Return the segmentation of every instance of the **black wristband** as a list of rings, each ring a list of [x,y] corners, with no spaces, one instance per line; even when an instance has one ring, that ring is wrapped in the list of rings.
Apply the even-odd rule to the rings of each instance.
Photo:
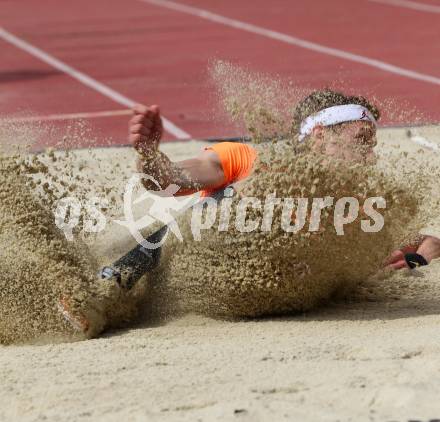
[[[407,253],[409,254],[405,254],[405,260],[410,269],[413,269],[421,266],[425,266],[429,264],[428,263],[425,258],[421,255],[416,253]]]

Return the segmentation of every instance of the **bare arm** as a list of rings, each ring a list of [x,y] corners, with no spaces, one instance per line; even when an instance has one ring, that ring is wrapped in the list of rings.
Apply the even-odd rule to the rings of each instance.
[[[169,184],[177,184],[180,188],[178,194],[182,195],[192,193],[200,190],[218,187],[224,182],[224,175],[219,158],[214,151],[203,151],[198,157],[178,162],[173,162],[162,152],[158,148],[163,131],[163,127],[158,106],[146,107],[138,104],[133,110],[133,116],[129,124],[129,139],[139,155],[137,166],[139,171],[153,177],[164,190]],[[145,188],[149,190],[158,190],[157,186],[145,178],[144,183]]]

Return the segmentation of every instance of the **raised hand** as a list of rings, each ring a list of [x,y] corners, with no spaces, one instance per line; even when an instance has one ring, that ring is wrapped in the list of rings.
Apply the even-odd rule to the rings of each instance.
[[[158,145],[163,133],[163,126],[159,108],[156,104],[149,107],[139,104],[133,108],[133,115],[129,122],[129,141],[138,152],[140,155],[147,156],[151,153],[157,151]]]

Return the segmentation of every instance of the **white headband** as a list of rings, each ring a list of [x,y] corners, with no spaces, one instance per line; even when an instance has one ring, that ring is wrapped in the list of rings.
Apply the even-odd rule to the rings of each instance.
[[[329,126],[346,122],[357,121],[369,121],[376,125],[376,120],[368,109],[360,105],[352,104],[347,105],[333,106],[322,110],[308,117],[301,123],[299,135],[299,141],[302,142],[306,136],[310,135],[316,126]]]

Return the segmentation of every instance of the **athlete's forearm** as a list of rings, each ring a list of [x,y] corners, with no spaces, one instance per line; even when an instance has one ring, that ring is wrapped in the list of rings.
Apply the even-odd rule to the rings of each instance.
[[[421,255],[429,262],[432,260],[440,257],[440,239],[432,236],[424,236],[423,240],[420,244],[418,248],[417,253]]]
[[[163,133],[163,125],[159,109],[156,105],[148,107],[138,104],[133,109],[133,116],[129,123],[129,140],[139,154],[137,163],[138,171],[151,177],[142,179],[146,189],[153,191],[165,190],[171,185],[177,185],[179,189],[176,194],[181,195],[190,194],[200,190],[220,187],[225,180],[224,173],[218,155],[210,151],[204,151],[199,157],[186,160],[177,163],[173,162],[163,153],[159,149],[160,140]]]
[[[154,151],[150,151],[147,156],[143,155],[138,158],[138,170],[143,173],[151,177],[154,181],[147,178],[143,180],[143,185],[147,190],[156,191],[167,188],[171,184],[177,185],[179,188],[178,194],[182,195],[192,193],[204,188],[204,186],[192,177],[190,172],[181,165],[181,163],[172,162],[163,152],[158,150]],[[158,184],[154,183],[155,180]],[[160,185],[160,188],[156,185]]]

